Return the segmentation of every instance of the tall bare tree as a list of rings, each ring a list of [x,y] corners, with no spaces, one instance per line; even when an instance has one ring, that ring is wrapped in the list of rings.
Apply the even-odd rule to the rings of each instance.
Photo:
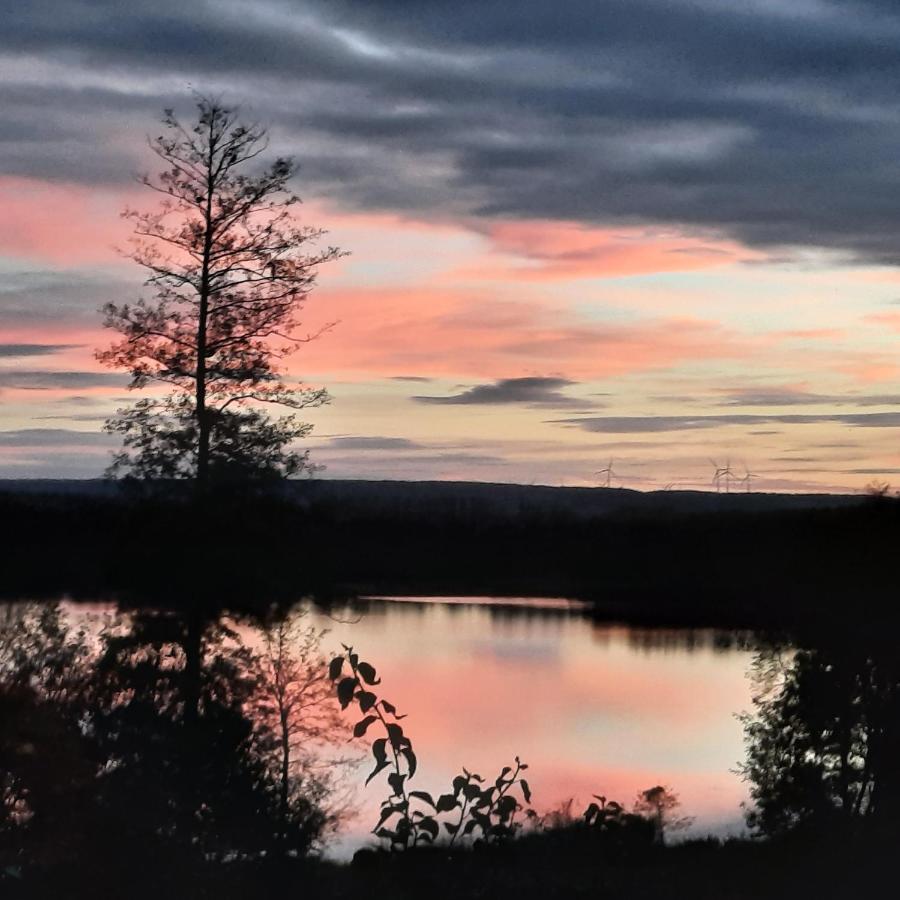
[[[163,133],[148,143],[165,166],[156,177],[146,176],[141,181],[164,198],[153,212],[125,211],[135,225],[130,257],[147,270],[153,299],[103,307],[104,325],[119,332],[121,338],[96,355],[103,364],[130,372],[132,389],[160,383],[171,388],[167,396],[144,398],[109,421],[106,429],[123,437],[124,450],[113,461],[112,472],[126,471],[143,478],[194,478],[202,488],[213,478],[292,474],[306,466],[306,455],[290,450],[291,443],[311,430],[292,414],[272,419],[262,410],[265,403],[296,411],[328,402],[325,390],[289,384],[280,371],[281,360],[316,335],[297,335],[299,311],[313,286],[318,266],[343,255],[336,247],[310,251],[325,232],[298,223],[294,209],[301,201],[288,187],[296,168],[291,158],[279,158],[261,169],[256,160],[269,146],[266,129],[240,122],[235,111],[210,98],[200,97],[196,123],[186,129],[170,109],[165,112]]]

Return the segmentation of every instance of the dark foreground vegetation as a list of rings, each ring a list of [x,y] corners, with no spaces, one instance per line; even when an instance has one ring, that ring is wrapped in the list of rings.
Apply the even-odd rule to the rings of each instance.
[[[7,595],[68,592],[75,597],[171,593],[172,583],[201,583],[221,600],[250,604],[312,593],[323,599],[378,592],[437,594],[564,595],[592,600],[600,616],[664,623],[783,626],[828,618],[842,623],[850,601],[857,616],[864,609],[868,618],[892,617],[898,610],[892,561],[900,534],[900,502],[878,498],[852,506],[744,511],[732,504],[720,510],[627,507],[594,517],[545,506],[507,511],[485,502],[460,505],[455,497],[414,505],[339,504],[327,498],[299,503],[291,494],[228,489],[207,499],[205,527],[198,527],[189,492],[133,491],[124,488],[97,493],[42,491],[0,493],[4,582],[0,587]]]
[[[338,898],[582,897],[825,898],[882,893],[894,880],[894,850],[900,831],[900,665],[895,648],[896,593],[891,563],[900,533],[900,507],[888,498],[842,508],[615,511],[588,517],[544,508],[505,510],[469,503],[395,506],[386,512],[365,504],[300,502],[290,492],[244,487],[205,493],[120,486],[97,492],[32,491],[0,494],[3,535],[3,592],[8,600],[48,598],[41,604],[0,606],[13,636],[0,644],[0,896],[12,898],[173,898],[187,900],[296,896]],[[521,760],[497,760],[497,773],[461,773],[441,796],[416,791],[415,727],[381,695],[380,675],[348,649],[341,664],[320,658],[314,639],[284,641],[293,625],[286,613],[301,595],[340,603],[365,593],[577,595],[593,602],[593,615],[664,624],[746,626],[767,634],[756,656],[756,708],[744,722],[752,838],[728,841],[673,841],[664,788],[649,788],[657,806],[601,799],[554,814],[533,801]],[[352,809],[306,751],[334,737],[348,751],[333,770],[365,754],[387,815],[372,824],[374,848],[343,865],[319,856]],[[51,601],[65,594],[81,600],[116,599],[123,617],[92,637],[60,619]],[[287,685],[312,685],[320,713],[311,721]],[[240,639],[248,628],[258,636],[253,646]]]
[[[0,882],[9,900],[56,898],[128,898],[132,900],[157,900],[161,896],[183,900],[250,900],[272,896],[326,898],[392,897],[401,900],[480,898],[609,898],[613,900],[656,900],[661,897],[707,900],[774,900],[891,896],[895,885],[895,838],[851,842],[821,838],[767,843],[702,841],[667,847],[646,847],[622,854],[610,854],[578,829],[557,834],[524,838],[510,845],[480,850],[421,850],[402,857],[382,856],[363,864],[339,865],[315,861],[241,862],[180,867],[171,859],[137,854],[105,858],[93,871],[84,866],[65,866],[37,873],[33,879]]]
[[[349,647],[330,661],[320,653],[317,635],[284,609],[271,608],[264,614],[214,612],[210,594],[203,603],[135,608],[90,630],[51,602],[0,606],[0,896],[14,898],[251,898],[263,896],[441,898],[476,897],[781,898],[877,895],[893,884],[900,811],[900,670],[892,632],[821,629],[800,646],[761,642],[754,664],[754,710],[744,720],[752,840],[673,842],[679,824],[677,797],[665,786],[648,787],[631,806],[597,795],[584,810],[570,804],[543,811],[531,793],[528,767],[519,757],[485,776],[463,769],[441,795],[416,790],[416,725],[388,700],[391,679],[415,673],[380,672]],[[358,751],[368,757],[370,790],[386,796],[368,848],[344,866],[317,857],[350,811],[334,776]],[[323,738],[350,748],[323,767]]]

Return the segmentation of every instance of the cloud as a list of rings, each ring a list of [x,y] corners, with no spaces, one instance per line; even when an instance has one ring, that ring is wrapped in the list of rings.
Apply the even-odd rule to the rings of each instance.
[[[615,413],[849,413],[900,409],[891,384],[842,383],[839,377],[895,380],[900,370],[890,340],[900,317],[851,320],[829,305],[844,296],[863,306],[897,291],[894,283],[853,291],[809,272],[833,259],[808,246],[880,263],[900,261],[897,166],[900,8],[866,1],[726,4],[708,0],[522,1],[513,18],[502,0],[399,3],[327,0],[257,0],[252,19],[237,0],[49,3],[11,6],[0,35],[1,206],[10,213],[0,225],[0,301],[8,343],[81,347],[77,353],[4,357],[25,372],[0,371],[0,387],[50,391],[7,404],[8,427],[20,427],[23,416],[96,411],[54,404],[62,393],[96,393],[107,405],[125,379],[90,372],[89,348],[102,344],[97,309],[106,301],[131,302],[140,293],[138,267],[116,263],[110,249],[129,229],[116,215],[129,198],[138,208],[155,208],[154,195],[134,187],[132,173],[158,168],[143,139],[170,105],[187,120],[194,113],[188,83],[219,94],[271,127],[272,153],[295,153],[302,167],[296,182],[310,220],[334,228],[336,242],[355,251],[355,260],[327,272],[305,316],[342,320],[334,335],[306,347],[290,365],[324,383],[394,377],[421,388],[370,384],[334,415],[370,415],[360,428],[340,418],[348,444],[325,444],[322,451],[368,463],[380,452],[403,474],[404,459],[422,451],[439,461],[442,447],[410,448],[402,437],[379,437],[374,415],[398,415],[400,394],[429,394],[404,410],[454,434],[454,409],[486,403],[485,427],[499,434],[522,406],[549,410],[541,418],[600,419],[573,396],[612,386],[620,398]],[[700,446],[716,423],[743,422],[759,433],[792,428],[787,419],[694,417],[683,440]],[[563,373],[579,385],[544,386],[542,394],[509,396],[517,377]],[[693,406],[656,408],[664,372],[675,395],[705,380]],[[737,381],[737,368],[757,368],[769,389],[714,391]],[[557,431],[560,456],[572,440],[606,443],[602,435]],[[789,273],[754,264],[801,260]],[[886,445],[894,433],[853,432]],[[517,477],[533,477],[507,447]],[[552,474],[572,473],[575,463],[565,459]],[[729,272],[687,273],[723,263]],[[833,432],[862,423],[840,417]],[[830,308],[832,328],[814,328]],[[817,384],[812,370],[829,370]]]
[[[332,438],[328,441],[328,446],[335,449],[369,451],[409,451],[422,449],[422,444],[405,438],[372,436],[341,436]]]
[[[60,414],[37,416],[34,419],[41,421],[62,420],[80,422],[105,422],[111,416],[103,414],[92,414],[84,413],[82,414]]]
[[[48,355],[64,351],[75,348],[76,345],[66,344],[9,343],[8,343],[0,343],[0,358],[16,358]]]
[[[898,261],[895,154],[900,135],[895,99],[900,80],[900,10],[894,5],[855,0],[839,4],[713,3],[695,0],[570,0],[563,9],[548,0],[525,0],[511,17],[507,0],[463,0],[459,3],[309,0],[303,4],[258,0],[251,20],[234,0],[189,4],[165,0],[76,4],[57,2],[18,5],[7,12],[0,41],[0,76],[4,77],[2,171],[19,176],[124,184],[145,150],[128,136],[145,131],[163,106],[187,103],[185,83],[208,85],[245,103],[277,129],[279,147],[302,149],[305,185],[350,207],[623,225],[659,223],[692,228],[769,249],[797,245],[830,248],[885,263]]]
[[[46,261],[64,265],[104,262],[108,263],[116,259],[114,244],[127,238],[130,228],[119,216],[124,197],[116,192],[78,185],[51,183],[35,178],[13,178],[8,176],[0,178],[0,202],[5,212],[0,224],[0,246],[5,254],[20,258]]]
[[[801,414],[745,415],[658,416],[610,416],[551,420],[553,424],[560,424],[579,428],[585,431],[600,433],[647,433],[698,430],[732,425],[741,426],[753,426],[771,423],[790,425],[799,425],[831,423],[855,427],[884,428],[900,427],[900,412],[884,413],[805,415]]]
[[[78,395],[66,395],[53,401],[56,406],[93,407],[101,404],[106,405],[113,403],[127,404],[133,402],[134,398],[126,396],[110,397],[105,395],[101,397],[96,396]]]
[[[133,299],[137,294],[135,282],[102,274],[76,269],[38,271],[27,269],[5,272],[0,280],[0,296],[4,325],[9,328],[34,326],[43,329],[60,323],[98,326],[100,318],[97,310],[106,302]]]
[[[81,389],[85,388],[109,386],[123,387],[127,382],[127,377],[119,374],[85,371],[4,370],[0,370],[0,388],[24,390],[36,390]]]
[[[378,468],[383,471],[391,472],[392,463],[402,477],[403,472],[413,472],[418,467],[422,467],[418,476],[428,478],[428,466],[458,465],[462,464],[484,466],[508,466],[508,460],[497,456],[460,451],[456,452],[448,451],[433,453],[424,453],[400,460],[392,460],[388,458],[384,458],[377,461]],[[356,457],[334,458],[335,463],[351,466],[362,462]],[[372,462],[365,462],[366,471],[371,472]],[[327,461],[331,462],[331,457],[323,457]]]
[[[571,386],[576,383],[567,379],[555,377],[522,377],[504,379],[488,384],[477,385],[455,395],[443,396],[415,396],[411,399],[421,403],[463,405],[521,404],[534,408],[550,407],[554,408],[596,406],[600,404],[567,396],[559,389]]]
[[[645,228],[596,228],[577,222],[536,221],[487,222],[481,229],[491,242],[493,255],[501,257],[474,266],[463,273],[494,278],[513,278],[519,281],[585,278],[608,278],[662,272],[688,271],[750,260],[754,257],[738,246],[709,238],[693,237],[673,229]]]
[[[715,405],[734,407],[826,405],[871,406],[900,406],[900,394],[822,394],[794,388],[777,388],[767,389],[750,388],[730,391],[726,397]]]
[[[114,438],[102,432],[84,431],[50,428],[29,428],[25,429],[0,431],[0,448],[39,448],[62,447],[71,448],[78,447],[83,448],[100,447],[109,448]]]
[[[435,286],[420,288],[399,286],[391,289],[335,289],[323,287],[307,316],[308,327],[337,318],[341,321],[334,340],[314,341],[303,348],[302,363],[306,371],[385,377],[417,370],[427,375],[502,380],[520,373],[566,371],[567,376],[580,381],[671,367],[686,361],[745,359],[772,345],[766,337],[742,334],[713,321],[688,317],[649,318],[626,322],[597,320],[576,307],[521,298],[511,299],[496,291],[488,296],[474,288]]]

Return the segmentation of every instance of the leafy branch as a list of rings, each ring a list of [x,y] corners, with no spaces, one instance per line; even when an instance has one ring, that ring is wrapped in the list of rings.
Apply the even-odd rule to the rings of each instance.
[[[381,683],[374,666],[361,660],[351,647],[343,644],[344,654],[333,658],[328,671],[343,710],[355,703],[362,715],[353,728],[353,738],[363,738],[374,724],[386,735],[373,740],[372,748],[375,766],[365,781],[367,785],[381,772],[388,768],[387,782],[393,793],[382,803],[379,819],[372,832],[386,842],[392,850],[405,849],[422,844],[432,844],[438,839],[442,824],[451,846],[461,837],[476,837],[487,842],[499,841],[513,836],[521,824],[515,817],[524,810],[527,818],[536,819],[535,811],[525,807],[512,791],[517,788],[526,805],[531,803],[531,788],[521,774],[529,767],[516,756],[514,766],[505,766],[493,783],[486,786],[483,777],[464,768],[453,780],[451,792],[442,794],[436,799],[426,791],[409,791],[407,786],[417,770],[417,759],[410,740],[399,723],[403,717],[389,701],[378,697],[371,688]]]

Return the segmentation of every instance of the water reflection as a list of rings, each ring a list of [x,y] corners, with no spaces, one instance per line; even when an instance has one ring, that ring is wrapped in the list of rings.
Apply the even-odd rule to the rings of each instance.
[[[484,598],[448,603],[370,598],[324,609],[307,606],[250,620],[216,612],[141,609],[118,615],[110,606],[85,611],[60,604],[16,604],[0,610],[0,871],[89,860],[101,847],[106,867],[164,856],[176,867],[217,860],[299,857],[318,845],[345,855],[364,840],[382,795],[364,790],[346,720],[338,714],[327,672],[327,656],[342,643],[353,644],[378,666],[387,694],[404,714],[420,760],[415,789],[437,793],[462,767],[488,773],[518,754],[528,759],[535,806],[541,810],[580,809],[596,794],[626,802],[655,785],[674,786],[696,833],[741,831],[741,801],[751,800],[750,824],[762,833],[896,823],[900,801],[900,666],[888,636],[849,641],[822,635],[798,648],[762,644],[747,632],[643,630],[596,623],[580,606],[494,603]]]
[[[748,634],[724,634],[711,629],[668,631],[597,623],[583,606],[532,601],[515,606],[467,596],[449,604],[407,599],[402,603],[374,599],[333,607],[318,620],[332,628],[333,640],[355,645],[368,660],[379,661],[386,692],[406,714],[421,762],[416,786],[427,791],[441,790],[462,764],[473,771],[489,772],[518,753],[530,763],[530,781],[539,809],[555,808],[573,796],[582,810],[596,793],[630,804],[640,790],[667,783],[679,792],[686,813],[696,817],[692,833],[740,833],[744,827],[740,804],[747,796],[746,787],[734,770],[743,754],[742,730],[734,715],[751,704],[746,672],[752,659]],[[363,822],[369,822],[381,796],[362,792]]]
[[[165,855],[176,868],[191,861],[226,860],[266,855],[301,856],[338,825],[342,816],[336,774],[348,759],[320,759],[316,746],[335,741],[342,726],[334,707],[318,630],[295,619],[257,623],[255,647],[247,644],[227,617],[148,610],[95,623],[54,604],[7,606],[0,628],[0,812],[0,870],[64,864],[103,853],[103,864],[129,865]]]

